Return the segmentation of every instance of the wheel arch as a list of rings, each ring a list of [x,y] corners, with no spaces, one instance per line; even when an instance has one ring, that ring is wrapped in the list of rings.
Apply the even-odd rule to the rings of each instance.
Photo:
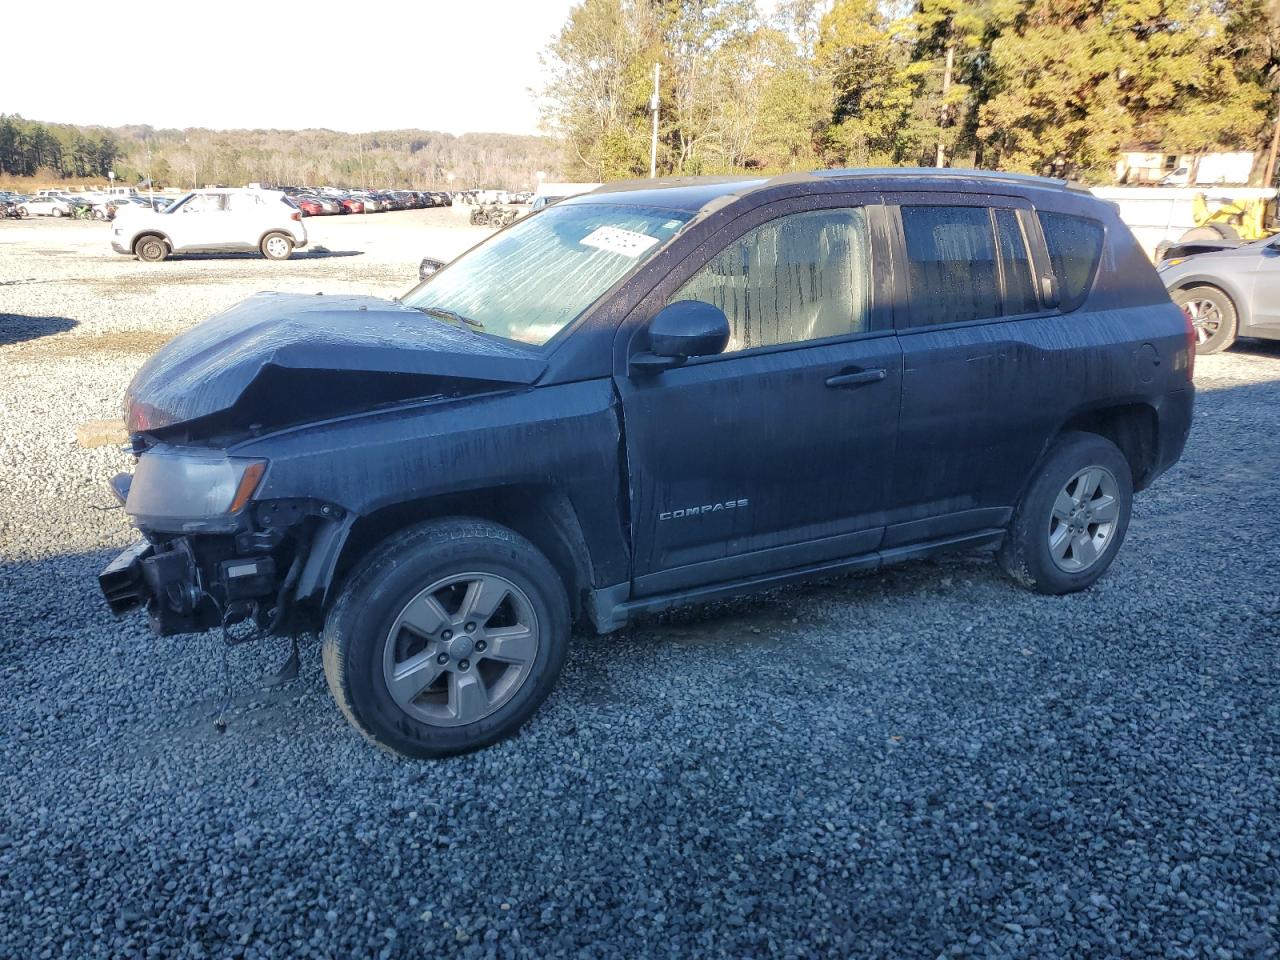
[[[288,239],[290,243],[296,247],[298,242],[296,238],[286,229],[279,227],[272,227],[263,231],[260,236],[257,245],[258,249],[261,250],[267,238],[273,235],[278,234]]]
[[[156,229],[145,229],[140,231],[131,238],[129,245],[129,249],[136,253],[138,244],[145,239],[154,237],[161,240],[172,254],[174,246],[170,238],[163,231]]]
[[[1115,405],[1078,412],[1065,421],[1054,436],[1053,441],[1063,434],[1070,432],[1085,432],[1102,436],[1117,446],[1129,464],[1136,493],[1150,484],[1159,463],[1159,414],[1152,404],[1140,401]]]
[[[525,484],[467,491],[392,503],[358,517],[347,528],[329,571],[316,577],[314,587],[323,593],[322,603],[328,606],[355,565],[377,544],[399,530],[434,518],[460,516],[487,520],[507,527],[525,537],[547,557],[563,582],[575,620],[584,610],[585,596],[593,587],[589,550],[576,513],[566,493],[552,486]]]

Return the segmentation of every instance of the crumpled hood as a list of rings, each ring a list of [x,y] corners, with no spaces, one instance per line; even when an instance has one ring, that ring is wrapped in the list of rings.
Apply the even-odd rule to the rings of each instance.
[[[130,433],[162,430],[181,424],[213,430],[279,426],[353,412],[390,402],[434,395],[461,395],[492,390],[498,385],[531,385],[546,370],[546,360],[520,346],[458,328],[396,302],[368,297],[259,293],[174,338],[149,359],[134,378],[126,394],[125,415]]]

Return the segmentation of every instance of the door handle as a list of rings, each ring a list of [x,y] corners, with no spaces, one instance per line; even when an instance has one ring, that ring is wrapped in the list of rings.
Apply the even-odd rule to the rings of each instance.
[[[855,372],[843,373],[826,378],[825,383],[827,387],[836,388],[846,388],[877,383],[884,380],[888,372],[882,368],[861,370]]]

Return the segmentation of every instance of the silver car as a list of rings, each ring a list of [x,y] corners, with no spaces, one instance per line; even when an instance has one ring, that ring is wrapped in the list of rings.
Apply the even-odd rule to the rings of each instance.
[[[1166,260],[1157,269],[1173,301],[1181,306],[1195,327],[1198,354],[1217,353],[1229,347],[1238,336],[1272,339],[1280,339],[1280,236],[1242,244],[1233,248]]]

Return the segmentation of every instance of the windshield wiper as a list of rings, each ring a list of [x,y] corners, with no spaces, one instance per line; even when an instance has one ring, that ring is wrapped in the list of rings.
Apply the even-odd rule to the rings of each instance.
[[[477,330],[483,331],[485,326],[479,321],[465,316],[457,312],[443,308],[432,306],[427,306],[417,308],[426,314],[457,323],[463,324]]]

